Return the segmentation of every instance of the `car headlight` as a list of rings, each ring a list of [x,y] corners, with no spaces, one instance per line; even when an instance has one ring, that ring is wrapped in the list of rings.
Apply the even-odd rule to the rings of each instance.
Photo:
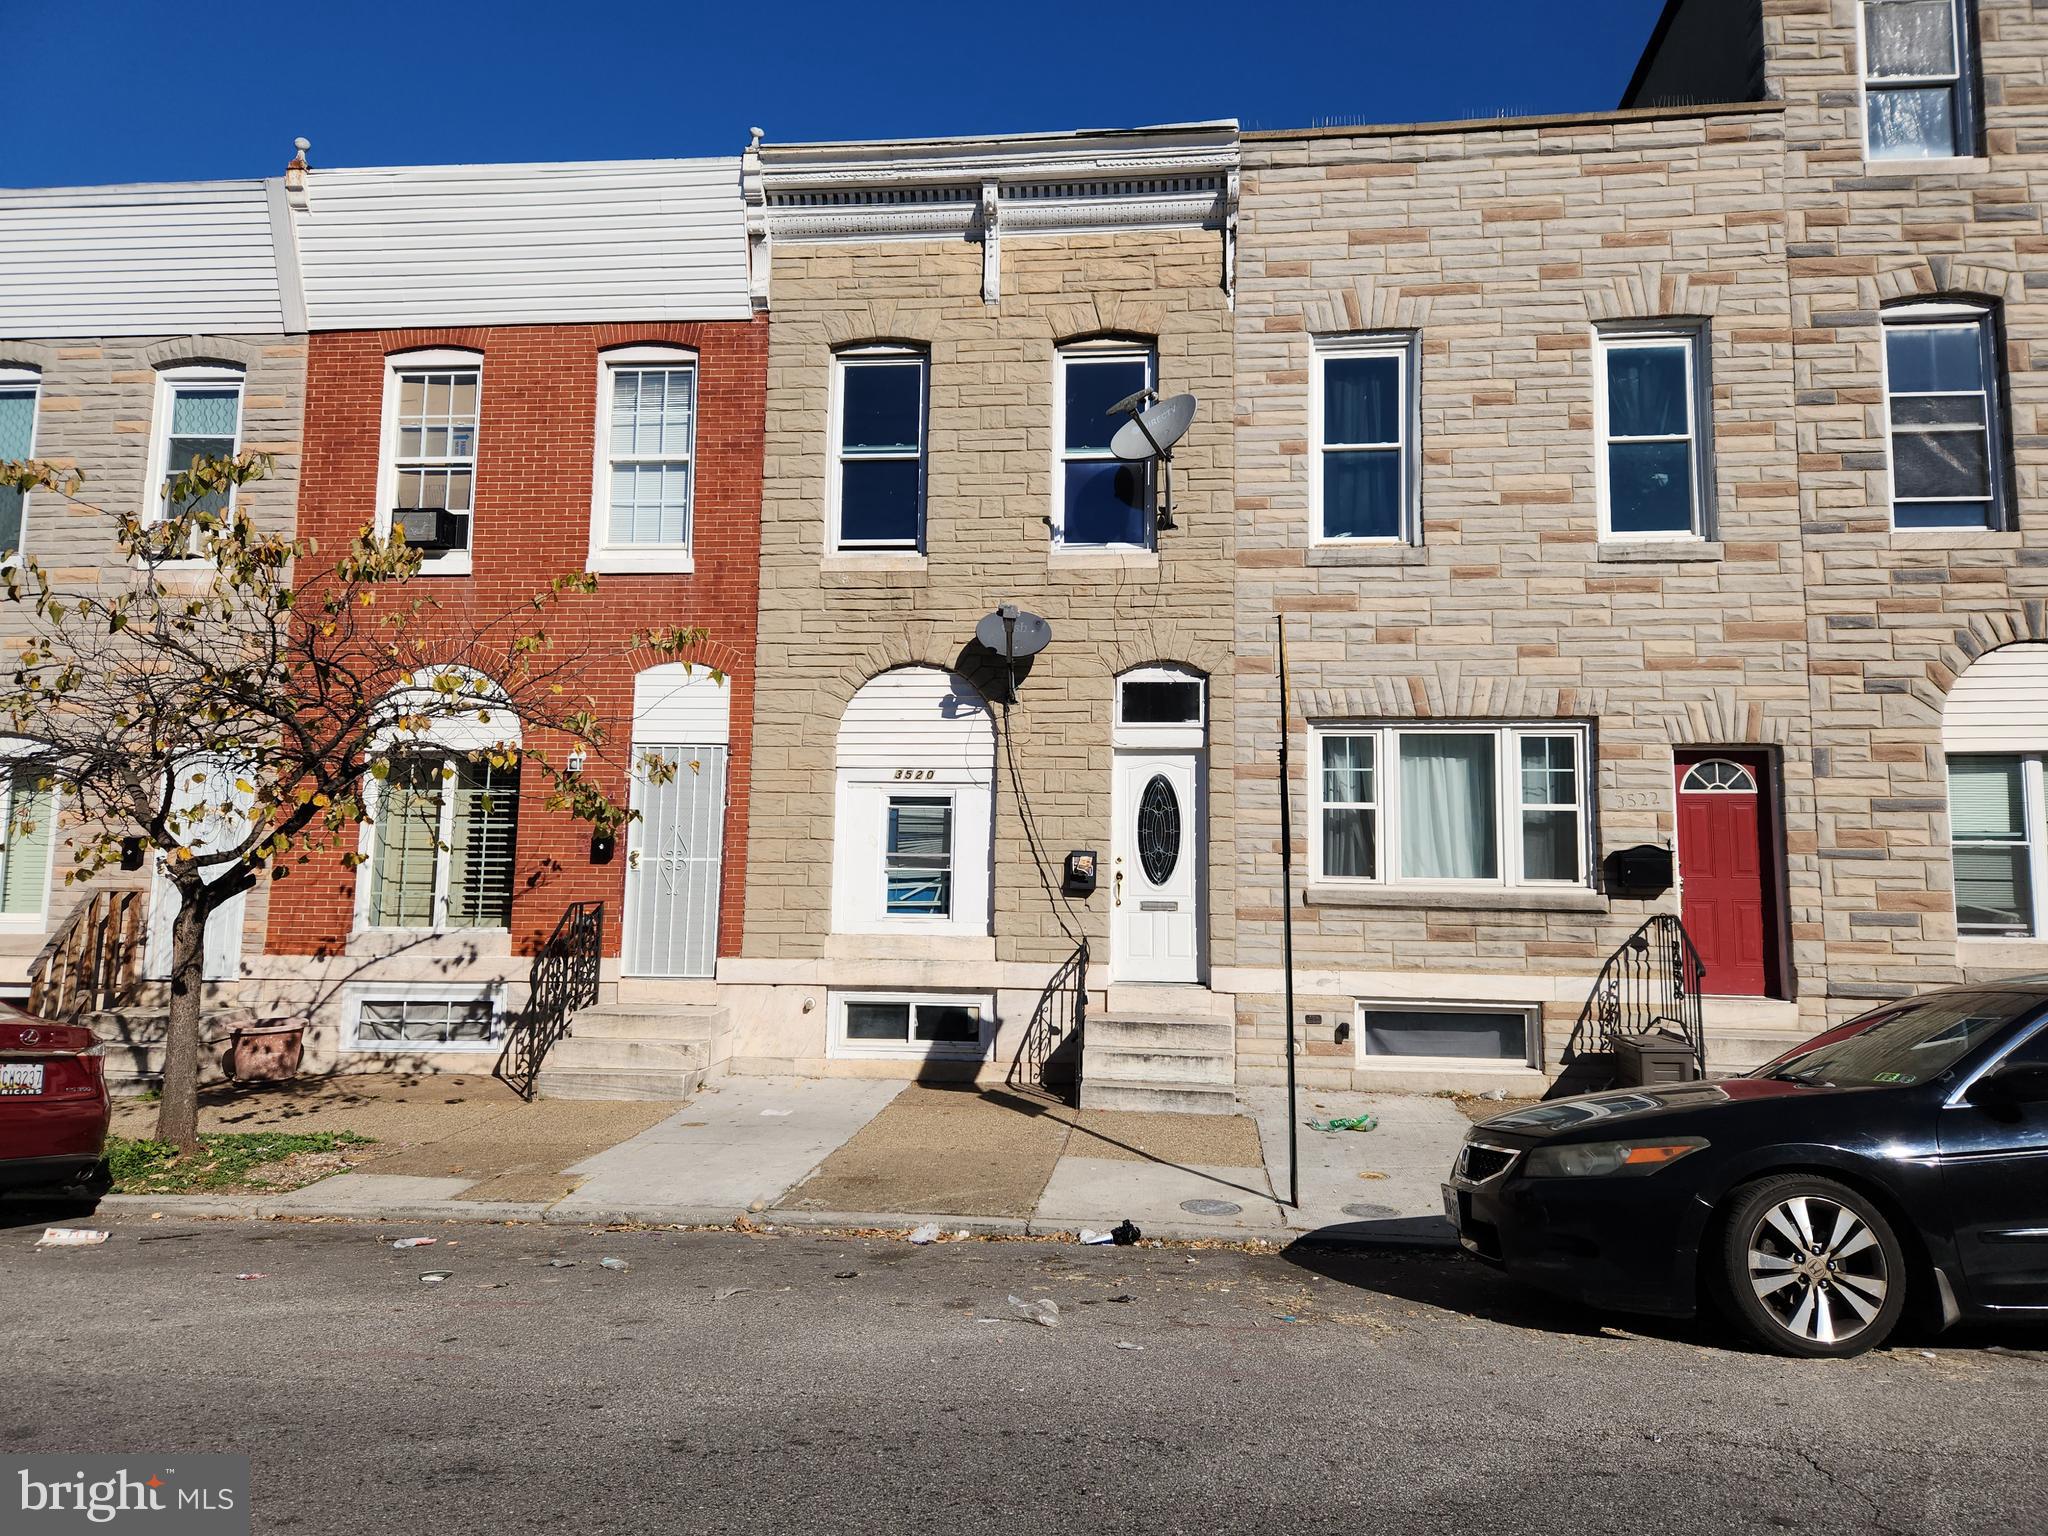
[[[1616,1141],[1536,1147],[1527,1155],[1523,1165],[1524,1176],[1533,1178],[1645,1175],[1658,1171],[1685,1156],[1709,1146],[1705,1138],[1689,1137],[1635,1141]]]

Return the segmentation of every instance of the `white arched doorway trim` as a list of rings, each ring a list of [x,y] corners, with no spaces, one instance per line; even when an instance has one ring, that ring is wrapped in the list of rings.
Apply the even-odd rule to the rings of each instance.
[[[1991,650],[1971,664],[1950,690],[1943,711],[1943,747],[1946,754],[1958,933],[1964,939],[2022,940],[2043,938],[2048,901],[2048,643],[2028,641]]]

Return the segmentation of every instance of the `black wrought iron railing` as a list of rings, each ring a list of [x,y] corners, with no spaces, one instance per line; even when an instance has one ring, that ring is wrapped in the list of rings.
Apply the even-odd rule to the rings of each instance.
[[[1661,1032],[1686,1042],[1702,1077],[1707,1069],[1701,999],[1706,967],[1678,916],[1666,912],[1644,922],[1606,961],[1569,1038],[1561,1062],[1566,1071],[1584,1077],[1611,1065],[1617,1038]]]
[[[568,1031],[574,1011],[597,1002],[604,910],[601,900],[571,903],[531,963],[528,1003],[509,1031],[495,1074],[524,1099],[532,1099],[547,1054]]]
[[[1029,1087],[1067,1097],[1078,1087],[1082,1030],[1085,1023],[1089,946],[1084,938],[1043,989],[1018,1047],[1007,1076],[1009,1087]]]

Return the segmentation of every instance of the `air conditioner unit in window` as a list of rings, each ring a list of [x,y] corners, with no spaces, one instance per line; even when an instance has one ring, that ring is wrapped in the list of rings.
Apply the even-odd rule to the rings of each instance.
[[[468,549],[469,514],[436,508],[399,508],[392,511],[393,527],[403,529],[407,545],[426,554]]]

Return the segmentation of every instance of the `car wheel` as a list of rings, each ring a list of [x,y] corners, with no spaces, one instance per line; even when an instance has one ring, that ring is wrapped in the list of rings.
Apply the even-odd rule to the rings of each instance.
[[[1803,1357],[1843,1357],[1857,1354],[1881,1344],[1898,1323],[1906,1301],[1907,1263],[1904,1250],[1886,1219],[1866,1198],[1844,1184],[1818,1176],[1793,1175],[1761,1180],[1738,1193],[1723,1230],[1722,1281],[1731,1312],[1751,1336],[1772,1351]]]

